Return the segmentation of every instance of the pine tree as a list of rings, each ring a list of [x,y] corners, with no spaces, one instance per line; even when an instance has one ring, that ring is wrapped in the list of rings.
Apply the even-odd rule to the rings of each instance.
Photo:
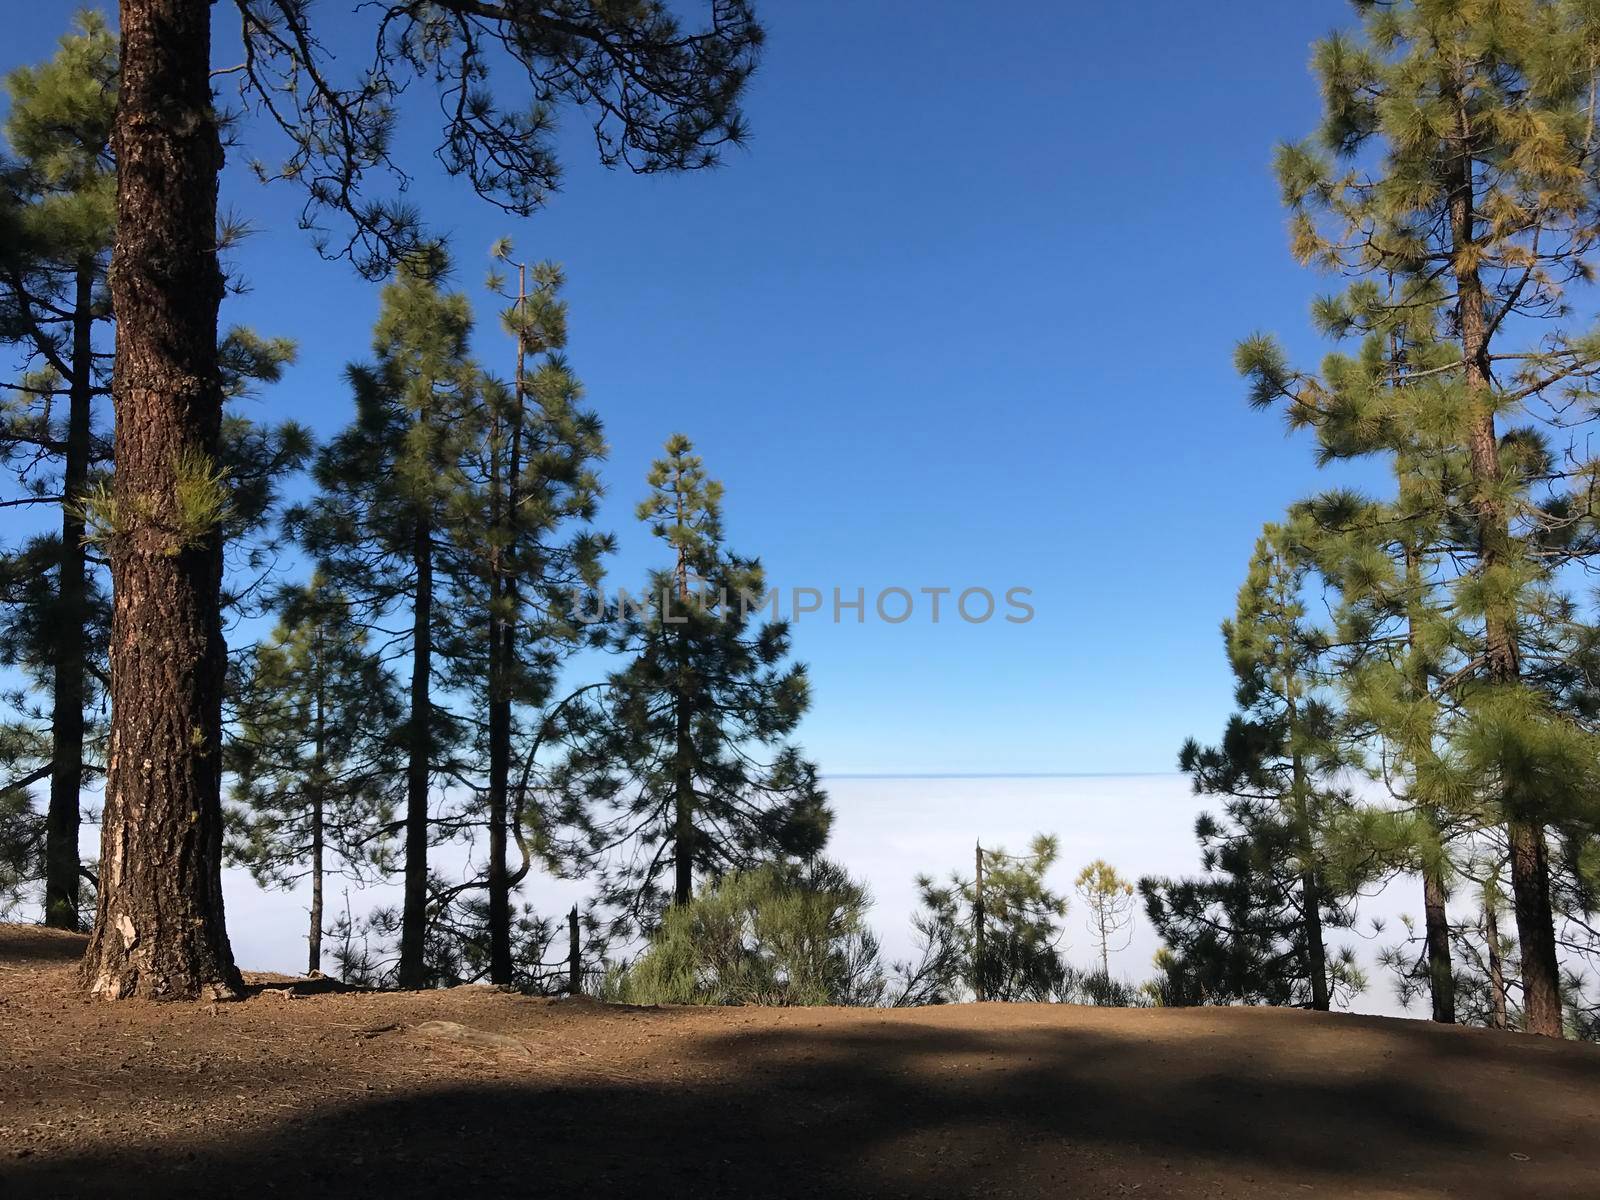
[[[27,875],[43,874],[45,922],[76,929],[82,914],[80,879],[93,883],[95,874],[78,856],[81,793],[86,779],[100,772],[104,730],[97,718],[107,669],[110,610],[104,559],[89,546],[88,518],[105,489],[112,453],[98,410],[109,391],[109,341],[114,325],[105,275],[112,248],[116,172],[110,142],[117,81],[117,44],[100,17],[86,12],[51,62],[11,73],[7,140],[15,157],[0,170],[0,339],[21,349],[23,371],[0,404],[0,455],[15,469],[19,494],[6,507],[53,509],[57,529],[30,537],[0,563],[0,662],[19,669],[31,685],[11,703],[21,723],[41,734],[12,740],[40,752],[13,776],[12,791],[39,777],[51,780],[39,863],[20,868]],[[228,603],[240,605],[259,582],[271,544],[263,535],[283,477],[302,463],[309,442],[293,423],[270,428],[231,414],[224,419],[222,463],[228,510],[222,536],[237,552]],[[275,381],[293,356],[293,344],[235,328],[219,348],[225,397],[244,396],[255,383]]]
[[[1192,964],[1204,956],[1224,960],[1201,967],[1218,994],[1283,1003],[1295,996],[1317,1011],[1329,1009],[1334,977],[1350,978],[1344,960],[1328,961],[1324,926],[1350,923],[1344,901],[1331,886],[1326,868],[1328,831],[1349,800],[1336,781],[1345,765],[1338,742],[1338,717],[1319,682],[1318,664],[1328,650],[1326,633],[1307,622],[1303,594],[1310,568],[1299,529],[1269,524],[1258,541],[1234,618],[1223,626],[1240,712],[1231,719],[1220,746],[1204,749],[1191,739],[1180,752],[1180,767],[1192,776],[1197,793],[1222,795],[1234,828],[1227,832],[1207,815],[1196,825],[1208,873],[1220,869],[1222,878],[1176,882],[1150,879],[1141,882],[1148,914],[1167,944]]]
[[[104,283],[113,231],[115,178],[110,149],[117,66],[117,43],[98,14],[84,13],[48,64],[15,70],[5,79],[10,105],[4,133],[14,158],[0,166],[0,341],[21,346],[30,369],[4,390],[0,415],[0,457],[15,468],[24,491],[10,506],[50,506],[59,514],[58,530],[23,547],[7,566],[8,592],[31,581],[36,593],[6,606],[11,614],[39,611],[27,602],[49,596],[50,627],[7,638],[6,665],[35,667],[51,697],[49,755],[41,767],[50,779],[43,855],[45,923],[62,929],[79,927],[79,838],[81,791],[85,773],[85,714],[99,690],[90,668],[100,647],[87,632],[107,603],[88,562],[83,508],[92,475],[110,455],[95,419],[97,402],[109,391],[104,335],[110,311]]]
[[[1163,965],[1170,1003],[1261,1004],[1315,1007],[1319,997],[1312,993],[1297,831],[1278,803],[1231,796],[1223,802],[1224,820],[1203,812],[1194,827],[1202,853],[1202,876],[1178,880],[1145,876],[1139,884],[1147,915],[1171,955]],[[1329,1003],[1360,991],[1365,984],[1347,947],[1325,959],[1324,987]],[[1323,926],[1342,923],[1339,911],[1323,908]]]
[[[1113,866],[1103,860],[1098,859],[1082,868],[1076,880],[1075,887],[1088,912],[1087,925],[1098,949],[1101,975],[1110,980],[1109,957],[1111,945],[1131,924],[1135,891],[1133,885],[1122,878]],[[1123,939],[1121,949],[1126,947],[1127,939]]]
[[[1040,834],[1034,839],[1025,855],[1010,855],[1002,848],[979,847],[976,861],[983,866],[969,878],[954,871],[943,885],[929,876],[917,877],[920,911],[915,921],[931,954],[924,959],[945,965],[942,973],[918,980],[922,1003],[949,1003],[969,997],[991,1001],[1044,1001],[1057,997],[1068,977],[1059,950],[1064,935],[1061,923],[1068,910],[1068,900],[1050,888],[1045,878],[1060,856],[1056,838]],[[939,947],[954,947],[954,954],[938,954]]]
[[[1459,647],[1447,583],[1460,530],[1439,498],[1465,485],[1465,462],[1458,456],[1443,456],[1426,447],[1402,442],[1392,447],[1398,491],[1391,502],[1374,501],[1345,491],[1320,496],[1296,509],[1318,571],[1337,594],[1337,652],[1327,664],[1345,711],[1346,733],[1371,778],[1388,792],[1389,805],[1357,804],[1335,828],[1329,853],[1359,873],[1415,872],[1422,878],[1425,937],[1422,959],[1404,970],[1427,981],[1434,1020],[1449,1024],[1456,1019],[1447,901],[1456,850],[1482,823],[1481,807],[1463,791],[1442,757],[1458,713],[1438,689]]]
[[[217,188],[224,157],[211,93],[211,0],[120,0],[121,71],[113,141],[121,166],[116,207],[118,246],[111,291],[119,322],[115,369],[118,533],[110,552],[117,601],[110,648],[113,741],[128,752],[112,758],[104,825],[107,870],[82,981],[97,995],[179,997],[233,992],[238,982],[224,926],[220,880],[222,833],[220,738],[225,652],[219,615],[221,402],[216,342],[222,279],[217,260]],[[744,136],[739,103],[763,36],[744,0],[716,0],[709,29],[685,33],[665,5],[586,6],[577,14],[449,0],[369,12],[377,60],[348,87],[338,85],[305,3],[236,0],[247,51],[238,85],[289,135],[293,149],[278,174],[307,188],[307,227],[330,208],[353,220],[348,249],[374,277],[419,245],[415,216],[401,205],[369,200],[368,171],[396,170],[389,150],[407,70],[437,83],[446,120],[440,159],[483,195],[524,216],[542,202],[558,178],[550,141],[552,109],[563,102],[592,109],[601,160],[645,172],[709,166],[720,145]],[[497,106],[488,82],[491,61],[528,79],[538,100],[529,111]],[[416,965],[418,925],[408,943]]]
[[[528,787],[524,772],[512,778],[515,745],[535,735],[543,722],[523,719],[549,703],[561,663],[604,631],[575,621],[571,595],[598,587],[601,557],[613,543],[589,530],[601,488],[594,467],[605,451],[600,422],[582,402],[582,389],[565,359],[567,308],[560,295],[564,277],[554,264],[514,264],[519,282],[512,293],[497,272],[489,286],[512,301],[503,321],[516,346],[514,380],[485,379],[472,442],[461,449],[474,496],[450,531],[449,558],[467,614],[451,651],[452,669],[462,692],[482,697],[485,778],[483,790],[488,843],[485,876],[445,893],[454,899],[482,886],[487,893],[483,912],[490,982],[509,986],[514,975],[512,891],[529,870],[529,847],[523,832]],[[514,872],[508,863],[508,835],[519,839],[524,860]],[[512,245],[504,240],[493,249],[497,260],[509,263]],[[475,922],[457,922],[469,932]]]
[[[464,738],[459,720],[435,693],[446,684],[447,662],[435,662],[435,646],[453,637],[448,573],[441,571],[452,529],[472,503],[472,487],[461,457],[479,416],[480,372],[467,354],[473,318],[464,295],[442,292],[437,282],[447,266],[441,248],[407,262],[383,290],[381,312],[374,331],[375,361],[348,369],[357,409],[354,422],[321,450],[312,471],[320,492],[309,505],[292,513],[287,520],[332,587],[347,597],[354,626],[378,628],[388,618],[406,619],[407,627],[378,648],[383,655],[409,657],[409,681],[405,723],[404,896],[397,979],[402,987],[423,987],[429,895],[430,800],[434,773],[460,774],[451,757]]]
[[[350,603],[318,576],[307,587],[288,589],[279,600],[280,623],[267,641],[256,646],[237,686],[235,730],[228,747],[229,768],[235,779],[227,849],[231,860],[244,864],[263,887],[287,887],[306,877],[311,882],[307,969],[321,971],[325,880],[331,870],[359,880],[383,874],[389,864],[385,834],[398,800],[396,782],[402,777],[398,750],[391,732],[403,716],[395,681],[370,646],[365,632],[350,629]]]
[[[1475,533],[1471,566],[1455,592],[1457,617],[1476,641],[1469,672],[1454,685],[1468,710],[1456,746],[1483,774],[1512,846],[1511,873],[1531,1032],[1561,1035],[1560,981],[1553,926],[1547,830],[1573,822],[1588,781],[1559,773],[1588,757],[1529,678],[1522,630],[1548,564],[1546,545],[1568,541],[1586,516],[1587,464],[1573,496],[1560,489],[1558,459],[1532,425],[1507,425],[1530,413],[1560,428],[1568,403],[1600,369],[1600,340],[1570,327],[1567,287],[1589,277],[1597,234],[1597,191],[1588,164],[1595,148],[1594,80],[1600,21],[1587,5],[1559,0],[1477,0],[1441,5],[1407,2],[1361,5],[1365,37],[1332,36],[1314,53],[1327,111],[1319,144],[1283,147],[1278,163],[1298,258],[1354,277],[1344,294],[1318,303],[1318,321],[1331,335],[1366,337],[1364,354],[1330,358],[1321,377],[1295,374],[1269,340],[1253,339],[1240,353],[1261,404],[1284,399],[1293,420],[1342,428],[1393,421],[1423,432],[1467,461],[1468,484],[1455,502]],[[1432,333],[1410,339],[1423,353],[1391,365],[1370,347],[1399,327]],[[1555,476],[1554,494],[1536,501],[1531,489]],[[1324,442],[1325,454],[1372,452]]]
[[[688,904],[697,874],[704,879],[770,862],[813,858],[825,844],[831,816],[814,767],[789,740],[810,702],[804,666],[783,664],[791,649],[787,623],[758,619],[768,592],[760,562],[729,553],[722,537],[720,484],[709,478],[687,438],[674,434],[649,474],[650,495],[637,512],[673,555],[671,567],[653,573],[643,600],[623,603],[614,648],[628,657],[627,667],[611,676],[605,702],[588,706],[587,733],[559,775],[558,786],[601,810],[592,821],[595,854],[620,846],[624,855],[609,868],[603,890],[625,922],[652,924],[663,903]],[[658,882],[670,871],[670,892]]]

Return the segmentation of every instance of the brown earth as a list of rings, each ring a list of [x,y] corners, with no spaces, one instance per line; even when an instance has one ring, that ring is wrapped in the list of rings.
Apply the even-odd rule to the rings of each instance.
[[[72,972],[83,938],[0,925],[0,1197],[67,1196],[895,1196],[1600,1197],[1600,1048],[1400,1020],[1261,1009],[1121,1010],[1025,1005],[973,1005],[906,1011],[815,1009],[641,1009],[530,999],[475,987],[428,993],[298,995],[266,989],[240,1003],[179,1005],[91,1002],[73,991]]]

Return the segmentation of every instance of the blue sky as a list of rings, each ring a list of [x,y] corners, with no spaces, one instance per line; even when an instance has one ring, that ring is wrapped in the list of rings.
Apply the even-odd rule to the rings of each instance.
[[[581,118],[568,113],[563,139],[566,185],[535,218],[514,222],[439,174],[431,156],[433,125],[420,95],[397,153],[416,175],[409,197],[448,235],[480,314],[479,355],[491,363],[508,348],[479,284],[491,240],[510,234],[525,257],[558,259],[568,271],[573,361],[612,445],[602,523],[621,537],[612,581],[636,585],[656,549],[632,515],[649,461],[671,431],[689,433],[726,487],[731,545],[761,556],[782,588],[1030,587],[1036,618],[1026,625],[915,619],[899,625],[804,617],[794,629],[797,654],[811,665],[816,703],[802,730],[806,747],[829,773],[1168,772],[1183,737],[1218,732],[1232,696],[1218,635],[1258,529],[1290,500],[1328,482],[1272,416],[1250,413],[1229,359],[1237,338],[1268,327],[1310,357],[1305,306],[1321,283],[1290,260],[1269,161],[1274,142],[1312,129],[1318,101],[1306,64],[1310,40],[1351,19],[1344,2],[1023,6],[1006,13],[955,2],[766,2],[769,48],[748,100],[753,139],[717,172],[642,179],[596,167]],[[300,363],[256,404],[262,418],[297,418],[328,435],[349,416],[341,366],[366,354],[379,291],[342,264],[321,262],[293,223],[299,198],[250,179],[243,159],[282,152],[274,136],[247,121],[225,183],[225,202],[260,230],[233,259],[253,290],[226,305],[223,319],[299,340]],[[33,5],[12,12],[4,67],[47,56],[64,23],[66,5]],[[352,33],[351,5],[327,1],[332,44]]]

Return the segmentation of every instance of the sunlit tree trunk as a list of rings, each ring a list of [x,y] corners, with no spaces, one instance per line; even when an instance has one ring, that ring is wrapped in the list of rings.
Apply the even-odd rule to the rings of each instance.
[[[1500,484],[1501,467],[1495,422],[1486,297],[1478,270],[1470,265],[1476,219],[1470,144],[1470,121],[1464,98],[1455,97],[1458,139],[1464,149],[1452,168],[1449,208],[1457,290],[1457,315],[1466,381],[1473,414],[1468,446],[1478,528],[1480,569],[1488,575],[1509,561],[1511,536],[1507,516],[1496,497]],[[1508,820],[1513,900],[1522,955],[1527,1032],[1562,1037],[1562,1021],[1547,850],[1543,827],[1515,813]],[[1488,604],[1484,613],[1485,654],[1487,675],[1494,684],[1515,686],[1520,674],[1512,614],[1504,602]]]
[[[111,716],[98,911],[81,975],[86,988],[105,997],[191,998],[234,994],[240,986],[225,928],[221,876],[221,700],[225,652],[218,605],[222,561],[217,466],[222,411],[215,338],[222,283],[216,255],[217,178],[224,158],[210,97],[210,0],[121,0],[121,85],[115,128],[118,236],[111,276],[113,304],[119,318],[115,361],[116,463],[113,502],[104,513],[112,569]]]

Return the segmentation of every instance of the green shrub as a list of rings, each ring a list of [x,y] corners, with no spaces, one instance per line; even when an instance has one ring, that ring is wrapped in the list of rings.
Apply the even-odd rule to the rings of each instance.
[[[835,864],[820,861],[801,867],[772,865],[723,877],[703,890],[688,906],[669,908],[648,947],[631,965],[611,971],[601,987],[605,999],[641,1004],[772,1005],[871,1005],[879,1003],[886,988],[876,942],[863,919],[871,901],[865,888]]]

